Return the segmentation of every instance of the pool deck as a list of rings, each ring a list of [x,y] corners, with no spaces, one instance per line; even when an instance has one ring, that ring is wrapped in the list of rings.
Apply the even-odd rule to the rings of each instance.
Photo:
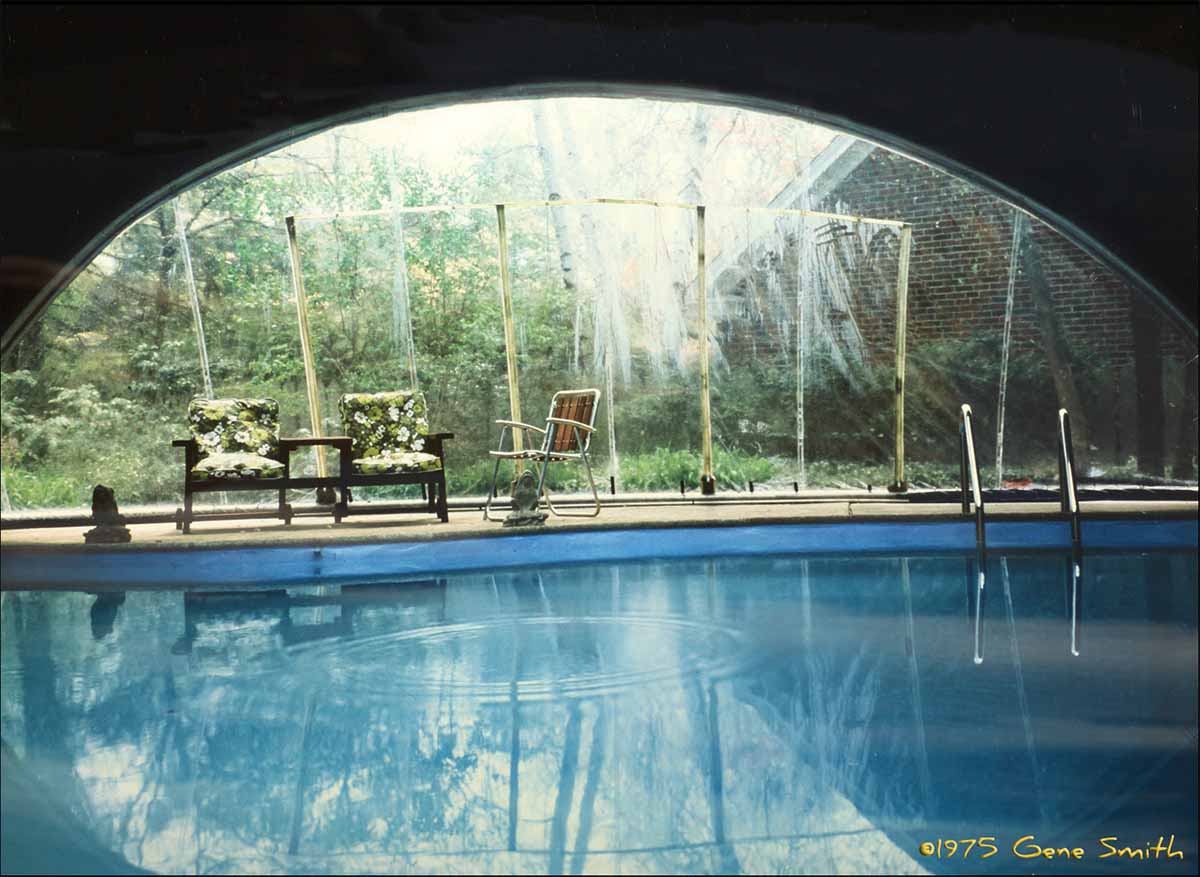
[[[843,523],[851,521],[937,521],[968,520],[957,503],[912,502],[890,498],[778,500],[712,501],[698,499],[674,503],[634,505],[613,504],[604,508],[598,517],[552,517],[541,527],[512,528],[483,520],[479,509],[451,509],[449,522],[443,524],[427,513],[350,517],[336,526],[328,516],[301,516],[288,525],[268,518],[195,522],[187,536],[176,530],[174,523],[141,523],[129,525],[133,541],[123,545],[85,546],[85,526],[6,528],[0,536],[4,552],[48,551],[53,552],[194,550],[278,546],[314,546],[390,542],[418,542],[526,535],[541,532],[822,523]],[[1200,508],[1196,501],[1115,501],[1081,502],[1081,513],[1084,520],[1111,518],[1196,518]],[[986,520],[1064,520],[1057,502],[1007,502],[987,505]],[[502,508],[495,512],[501,518],[508,511]]]

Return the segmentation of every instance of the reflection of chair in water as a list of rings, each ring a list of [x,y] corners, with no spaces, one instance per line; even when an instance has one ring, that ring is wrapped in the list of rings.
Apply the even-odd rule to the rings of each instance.
[[[408,609],[424,606],[432,610],[437,621],[445,618],[445,579],[386,584],[342,585],[339,593],[326,595],[290,594],[284,589],[260,591],[204,591],[183,593],[185,631],[170,651],[174,654],[190,654],[202,624],[210,623],[275,619],[274,631],[278,632],[284,645],[352,635],[356,612],[368,608],[399,607]],[[341,612],[331,621],[320,620],[313,623],[297,623],[292,616],[292,609],[339,607]]]
[[[516,421],[496,420],[501,427],[498,449],[488,453],[495,461],[492,484],[485,504],[484,519],[491,520],[488,513],[495,494],[500,462],[505,459],[516,460],[531,460],[541,463],[537,489],[537,496],[544,496],[551,512],[559,516],[597,516],[600,511],[598,495],[591,469],[588,451],[599,405],[600,391],[596,389],[557,391],[551,402],[545,429]],[[584,465],[593,495],[594,510],[588,513],[564,513],[554,507],[545,488],[546,473],[550,462],[566,462],[581,461]],[[520,429],[525,433],[540,433],[543,439],[539,448],[504,451],[504,433]]]

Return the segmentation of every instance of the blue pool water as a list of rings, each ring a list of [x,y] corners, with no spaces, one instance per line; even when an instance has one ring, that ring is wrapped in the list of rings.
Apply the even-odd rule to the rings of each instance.
[[[233,594],[172,589],[7,591],[2,594],[3,872],[118,869],[173,872],[910,873],[1194,873],[1197,868],[1197,559],[1192,549],[1086,552],[1076,571],[1070,554],[1009,549],[988,553],[981,592],[974,552],[676,558],[272,586]],[[1029,855],[1038,846],[1081,848],[1084,860],[1018,858],[1012,845],[1031,835],[1016,851]],[[1101,855],[1110,847],[1144,851],[1162,836],[1162,848],[1145,859]]]

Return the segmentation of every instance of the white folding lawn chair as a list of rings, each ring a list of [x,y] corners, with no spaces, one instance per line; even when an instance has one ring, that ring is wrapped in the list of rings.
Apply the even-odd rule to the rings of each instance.
[[[496,494],[496,484],[501,460],[529,460],[541,463],[536,495],[544,497],[551,511],[558,516],[598,516],[600,509],[598,494],[590,466],[588,451],[599,404],[600,393],[598,389],[559,391],[552,398],[545,429],[516,421],[496,420],[501,427],[498,451],[489,451],[489,456],[495,459],[492,485],[484,508],[484,520],[493,520],[489,515],[491,504]],[[550,462],[583,461],[593,495],[594,509],[586,514],[561,512],[553,505],[545,488],[546,473]],[[540,447],[521,450],[504,450],[505,436],[519,429],[526,435],[541,434]]]

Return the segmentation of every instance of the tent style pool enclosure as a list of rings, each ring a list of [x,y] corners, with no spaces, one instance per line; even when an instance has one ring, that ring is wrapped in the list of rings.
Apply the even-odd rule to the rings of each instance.
[[[1195,483],[1195,342],[1113,275],[1032,217],[941,172],[859,139],[791,120],[702,104],[560,98],[406,114],[336,129],[213,178],[178,196],[127,230],[5,355],[5,521],[14,524],[34,510],[83,506],[95,478],[113,480],[123,504],[179,504],[178,461],[162,438],[180,435],[189,396],[271,397],[280,401],[283,434],[338,433],[335,400],[343,393],[421,389],[442,429],[456,434],[446,465],[451,500],[473,502],[487,491],[493,420],[544,409],[552,392],[567,385],[597,386],[605,392],[594,449],[611,494],[791,493],[812,489],[954,488],[958,481],[957,412],[964,401],[974,408],[986,489],[1055,482],[1057,408],[1072,412],[1082,482]],[[477,146],[441,157],[423,142],[443,124]],[[120,446],[101,447],[76,426],[86,420],[126,436]],[[661,167],[619,163],[625,154],[669,156]],[[567,470],[555,490],[584,486]]]

